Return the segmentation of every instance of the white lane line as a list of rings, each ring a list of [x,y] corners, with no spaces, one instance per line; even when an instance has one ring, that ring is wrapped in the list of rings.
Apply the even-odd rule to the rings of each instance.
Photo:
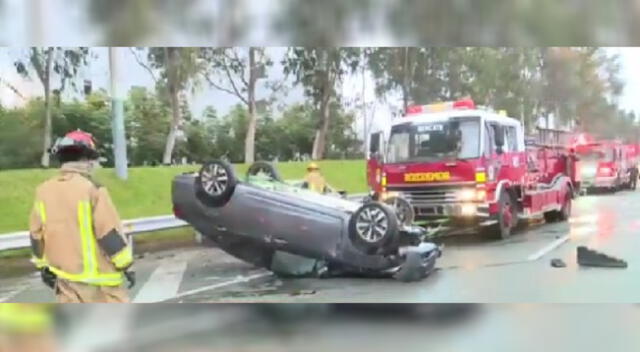
[[[566,235],[550,243],[536,252],[530,255],[527,259],[527,261],[535,261],[539,259],[545,255],[561,245],[569,240],[570,236]]]
[[[187,261],[167,261],[156,268],[142,288],[138,292],[132,303],[154,303],[163,301],[174,297],[178,292],[184,273],[187,268]]]
[[[240,283],[244,283],[247,282],[272,275],[272,272],[261,272],[252,275],[244,276],[240,276],[232,280],[227,281],[187,291],[182,292],[174,297],[170,297],[164,300],[175,299],[180,298],[192,295],[225,287]]]

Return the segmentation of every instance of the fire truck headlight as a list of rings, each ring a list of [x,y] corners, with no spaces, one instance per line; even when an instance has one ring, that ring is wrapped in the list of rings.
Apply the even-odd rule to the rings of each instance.
[[[583,166],[581,169],[581,174],[589,176],[594,175],[596,174],[597,170],[598,169],[594,166]]]
[[[477,196],[476,191],[475,189],[466,189],[458,191],[457,195],[457,199],[461,201],[471,201],[475,200]]]
[[[461,215],[464,216],[471,216],[476,214],[477,207],[475,206],[477,205],[472,204],[468,203],[470,204],[463,204],[461,207]]]

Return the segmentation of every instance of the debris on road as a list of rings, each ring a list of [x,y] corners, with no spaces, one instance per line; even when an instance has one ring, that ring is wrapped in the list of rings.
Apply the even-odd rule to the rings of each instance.
[[[555,268],[563,268],[567,266],[565,262],[561,259],[557,258],[555,258],[551,260],[551,266]]]
[[[301,290],[293,292],[289,295],[293,296],[310,295],[315,294],[316,292],[316,290]]]
[[[580,245],[577,249],[577,261],[580,266],[598,267],[621,268],[627,268],[627,262],[621,259],[613,257],[608,255]]]

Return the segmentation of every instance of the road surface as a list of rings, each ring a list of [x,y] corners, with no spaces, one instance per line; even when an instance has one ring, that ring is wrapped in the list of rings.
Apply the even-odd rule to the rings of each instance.
[[[584,303],[632,303],[640,301],[640,192],[627,191],[612,195],[583,196],[574,202],[573,216],[568,223],[534,225],[503,241],[493,241],[471,236],[462,236],[446,239],[443,256],[438,264],[439,270],[423,282],[405,283],[383,279],[280,279],[266,271],[254,268],[214,248],[199,247],[151,254],[137,260],[138,285],[130,292],[135,302],[293,302],[308,303],[367,302],[371,303],[394,302],[420,303],[431,302],[515,303],[519,302]],[[45,302],[53,299],[50,291],[40,283],[37,273],[26,277],[0,280],[0,302]],[[580,268],[576,263],[576,247],[584,245],[624,259],[629,263],[628,269]],[[560,258],[568,265],[564,268],[552,268],[549,263],[552,258]]]
[[[215,304],[211,305],[194,304],[166,305],[156,305],[80,306],[74,305],[58,306],[66,311],[67,322],[60,330],[60,339],[65,351],[75,352],[164,351],[365,351],[369,352],[395,350],[400,347],[402,351],[524,351],[633,351],[640,349],[640,337],[637,333],[637,327],[640,322],[640,307],[636,305],[553,305],[510,304],[496,305],[462,304],[327,305],[321,304],[298,305],[294,304],[258,305]]]

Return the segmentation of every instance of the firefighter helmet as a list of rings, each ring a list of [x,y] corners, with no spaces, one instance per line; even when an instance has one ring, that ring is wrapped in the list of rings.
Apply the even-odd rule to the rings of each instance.
[[[317,163],[313,162],[312,162],[308,165],[307,170],[310,171],[314,170],[318,170],[320,169]]]
[[[94,160],[98,158],[98,153],[95,141],[91,134],[78,129],[68,133],[63,137],[57,139],[51,150],[52,154],[56,155],[62,162],[73,161],[84,159]]]

